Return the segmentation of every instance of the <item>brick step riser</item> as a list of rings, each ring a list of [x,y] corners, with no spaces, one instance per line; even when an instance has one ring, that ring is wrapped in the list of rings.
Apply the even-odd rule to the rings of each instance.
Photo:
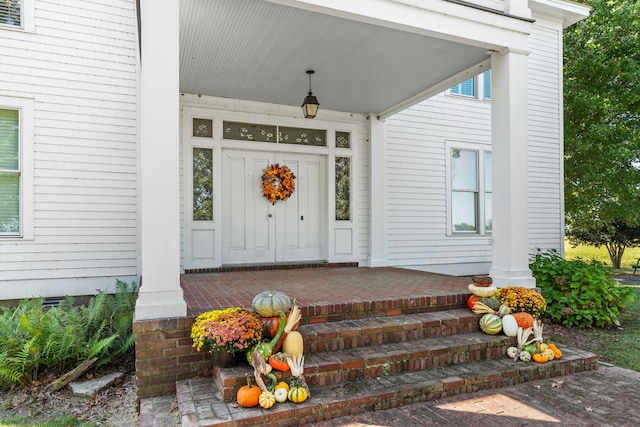
[[[265,410],[257,408],[245,409],[240,408],[244,413],[242,418],[230,421],[220,420],[210,423],[201,423],[198,427],[265,426],[282,427],[304,425],[371,411],[377,411],[427,401],[484,390],[501,388],[532,381],[557,377],[597,369],[597,357],[587,359],[577,358],[561,360],[546,364],[528,364],[499,373],[495,373],[467,378],[454,377],[428,384],[410,385],[399,390],[376,392],[366,396],[337,398],[330,401],[322,401],[311,399],[304,403],[297,405],[289,403],[281,404],[270,410]]]
[[[412,341],[430,338],[455,335],[472,332],[476,332],[480,330],[478,321],[480,317],[473,314],[465,309],[465,314],[451,319],[432,319],[419,321],[397,322],[389,322],[385,324],[372,326],[370,322],[355,323],[349,327],[342,326],[332,329],[332,324],[323,325],[319,327],[312,325],[303,325],[298,329],[303,337],[305,354],[314,354],[324,352],[339,351],[385,344]]]
[[[469,294],[457,294],[429,296],[401,297],[387,300],[352,302],[333,304],[322,304],[301,306],[301,325],[343,321],[348,320],[358,320],[368,318],[394,316],[466,308],[466,302]]]
[[[357,358],[350,358],[347,354],[339,360],[333,356],[329,359],[315,364],[305,364],[305,380],[310,388],[343,383],[372,378],[383,377],[405,373],[461,364],[471,361],[489,360],[504,358],[508,347],[515,345],[515,338],[504,337],[494,342],[430,349],[406,350],[400,350],[387,354],[373,354],[369,357]],[[232,371],[226,370],[214,369],[214,382],[222,394],[222,399],[226,402],[233,401],[239,388],[246,384],[246,374],[253,374],[251,368],[248,366],[236,368]],[[288,379],[290,373],[274,372],[279,380]]]

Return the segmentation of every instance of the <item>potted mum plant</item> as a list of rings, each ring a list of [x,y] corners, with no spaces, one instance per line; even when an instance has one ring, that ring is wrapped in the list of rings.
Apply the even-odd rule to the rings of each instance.
[[[191,337],[193,341],[193,347],[199,351],[204,348],[211,353],[213,366],[226,367],[234,366],[241,359],[245,352],[259,343],[262,339],[262,327],[260,316],[256,313],[241,307],[235,307],[222,310],[215,310],[203,313],[195,319],[191,329]]]

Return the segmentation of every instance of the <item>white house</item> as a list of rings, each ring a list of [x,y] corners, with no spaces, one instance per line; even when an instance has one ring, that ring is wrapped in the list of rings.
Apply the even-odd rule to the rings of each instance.
[[[187,314],[179,279],[181,273],[236,265],[308,262],[353,263],[363,267],[395,266],[452,274],[491,273],[496,283],[535,286],[527,261],[532,248],[563,249],[562,30],[589,14],[586,6],[562,0],[207,0],[114,0],[78,1],[14,0],[0,3],[0,301],[35,296],[85,295],[113,287],[116,278],[127,281],[143,279],[135,319],[174,318]],[[270,203],[261,192],[263,170],[273,164],[286,165],[294,172],[296,189],[288,200]],[[304,119],[300,105],[310,89],[321,104],[315,119]]]

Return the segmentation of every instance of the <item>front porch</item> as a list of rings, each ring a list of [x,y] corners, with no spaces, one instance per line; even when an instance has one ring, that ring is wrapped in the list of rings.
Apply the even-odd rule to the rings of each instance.
[[[187,305],[187,317],[140,320],[134,321],[134,332],[137,336],[136,343],[136,368],[138,380],[138,397],[174,392],[176,381],[200,375],[211,367],[207,353],[195,351],[191,346],[190,329],[195,317],[206,311],[236,306],[250,307],[254,296],[265,290],[279,290],[288,294],[301,307],[302,317],[301,324],[310,324],[428,312],[441,311],[465,307],[469,277],[456,277],[397,268],[359,268],[355,267],[329,268],[321,265],[303,267],[299,265],[280,266],[276,269],[189,274],[181,275],[181,286]]]
[[[386,311],[385,315],[408,314],[415,306],[424,305],[426,301],[439,299],[441,305],[460,303],[460,298],[454,296],[462,295],[466,299],[469,277],[457,277],[390,267],[370,268],[326,268],[321,264],[312,268],[299,268],[295,265],[265,270],[260,269],[217,273],[187,274],[181,276],[181,284],[187,304],[188,316],[194,317],[206,311],[237,306],[249,308],[255,295],[266,290],[277,290],[287,293],[301,308],[304,322],[312,323],[343,320],[346,306],[359,305],[370,318],[372,311]],[[318,319],[323,314],[327,319]]]

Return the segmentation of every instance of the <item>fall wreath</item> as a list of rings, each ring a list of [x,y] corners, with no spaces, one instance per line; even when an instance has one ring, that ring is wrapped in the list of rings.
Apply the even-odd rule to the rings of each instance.
[[[269,165],[263,172],[262,179],[262,187],[263,195],[274,205],[276,201],[281,200],[286,201],[295,190],[295,179],[296,177],[287,166],[280,166],[279,164]]]

